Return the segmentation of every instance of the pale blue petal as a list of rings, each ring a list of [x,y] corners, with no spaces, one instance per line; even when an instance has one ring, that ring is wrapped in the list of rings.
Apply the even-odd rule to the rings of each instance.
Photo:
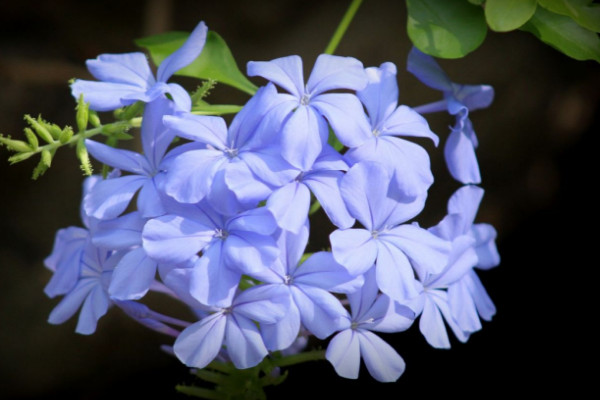
[[[250,169],[244,160],[238,158],[233,160],[225,165],[223,178],[226,186],[230,191],[234,193],[241,205],[247,209],[257,206],[259,202],[267,198],[272,191],[270,187],[261,181]],[[214,197],[213,206],[218,209],[217,205],[218,199],[212,192],[210,198]],[[214,187],[212,191],[217,192]]]
[[[281,155],[281,149],[278,147],[273,147],[269,149],[262,149],[255,151],[244,151],[239,154],[239,158],[245,162],[249,169],[259,179],[269,185],[276,186],[282,186],[291,181],[299,174],[299,170],[295,168],[285,161]]]
[[[475,245],[475,249],[477,253],[478,261],[476,267],[482,269],[488,269],[497,266],[500,262],[500,257],[495,242],[497,234],[493,226],[481,223],[483,224],[473,224],[471,232],[476,241]]]
[[[132,175],[104,180],[95,185],[92,191],[83,200],[86,213],[91,216],[101,219],[110,219],[115,218],[124,212],[132,198],[139,189],[149,178],[145,176]]]
[[[194,266],[190,281],[190,292],[195,299],[204,304],[220,307],[227,307],[231,305],[242,274],[241,273],[226,266],[224,262],[222,254],[223,242],[219,240],[214,242],[206,248],[202,256]]]
[[[305,175],[303,182],[312,192],[319,202],[332,223],[342,229],[349,228],[354,225],[355,219],[349,213],[341,194],[339,185],[344,174],[342,171],[332,171],[323,170]]]
[[[107,295],[101,286],[99,285],[93,288],[89,295],[85,300],[81,309],[76,330],[77,333],[87,335],[92,334],[95,332],[98,320],[107,312],[110,302]]]
[[[357,93],[358,97],[364,105],[370,118],[372,128],[376,128],[396,109],[398,97],[398,86],[396,80],[397,68],[392,62],[386,62],[377,67],[366,68],[365,71],[368,77],[368,85]]]
[[[229,162],[224,162],[221,169],[217,171],[213,178],[210,191],[205,199],[210,206],[218,213],[227,216],[235,215],[251,208],[257,207],[260,199],[261,201],[266,195],[260,197],[260,193],[264,185],[252,185],[253,182],[247,185],[245,180],[241,180],[242,189],[247,189],[252,196],[254,190],[258,189],[259,193],[258,198],[246,198],[243,203],[230,188],[226,182],[226,174],[234,164],[241,165],[242,174],[239,174],[240,170],[235,171],[234,166],[234,175],[241,175],[246,171],[246,176],[251,174],[245,167],[242,162],[235,163]]]
[[[89,236],[89,232],[83,228],[73,227],[60,229],[56,234],[52,252],[44,261],[44,265],[54,273],[52,277],[44,289],[44,292],[50,297],[68,293],[76,284],[79,276],[82,257]]]
[[[464,330],[457,322],[452,314],[449,304],[447,292],[436,290],[434,291],[430,291],[430,298],[435,304],[443,316],[446,323],[451,329],[457,339],[462,342],[466,342],[469,338],[471,332]]]
[[[329,291],[339,293],[352,293],[359,289],[363,284],[362,276],[357,277],[350,275],[344,267],[336,262],[331,253],[322,251],[313,254],[297,268],[293,275],[293,281],[300,284],[317,287]]]
[[[302,59],[297,55],[284,57],[265,62],[258,62],[250,61],[247,65],[247,76],[260,76],[272,82],[291,93],[299,99],[301,98],[304,92],[304,83],[302,65]]]
[[[437,348],[447,349],[451,347],[447,332],[440,311],[436,305],[427,294],[425,297],[424,307],[420,317],[419,326],[420,331],[431,346]]]
[[[347,316],[347,312],[336,297],[327,291],[316,287],[300,284],[290,287],[294,301],[300,312],[302,323],[305,327],[319,339],[324,339],[335,331],[342,328],[342,324]]]
[[[266,206],[273,214],[277,223],[282,229],[296,233],[300,231],[308,219],[308,214],[310,206],[310,192],[307,186],[297,181],[294,181],[272,192],[267,201]]]
[[[89,278],[79,280],[75,286],[58,304],[51,312],[47,321],[51,324],[62,324],[74,315],[92,290],[98,285],[97,279]]]
[[[360,290],[348,294],[347,296],[354,321],[359,321],[363,320],[362,316],[371,308],[379,292],[376,279],[375,268],[371,268],[363,274],[364,283]]]
[[[350,214],[358,220],[366,229],[371,231],[381,229],[396,204],[395,201],[387,197],[389,183],[392,177],[383,164],[372,162],[363,162],[355,165],[349,170],[341,181],[340,186],[340,190]],[[377,185],[372,183],[377,181]]]
[[[175,110],[182,112],[190,112],[192,107],[192,101],[190,96],[188,92],[182,87],[178,84],[174,83],[168,83],[168,88],[166,92],[170,94],[175,106]]]
[[[142,230],[147,220],[141,217],[140,212],[132,212],[112,220],[100,221],[97,225],[92,237],[92,241],[95,246],[106,248],[112,250],[119,250],[142,244]]]
[[[258,364],[268,353],[258,329],[253,321],[241,315],[235,313],[228,316],[227,320],[225,338],[225,344],[228,354],[236,368],[241,369],[249,368]]]
[[[149,220],[144,227],[142,236],[144,249],[153,258],[162,262],[177,263],[184,262],[193,257],[205,247],[213,238],[215,232],[214,228],[198,222],[194,220],[174,215],[167,215],[158,218]]]
[[[249,210],[235,216],[228,220],[226,229],[230,232],[236,231],[240,234],[244,234],[241,232],[249,232],[264,235],[269,235],[273,233],[277,230],[277,224],[272,213],[266,207],[261,207]]]
[[[320,133],[322,123],[319,122],[320,116],[316,114],[312,108],[307,106],[299,106],[291,115],[284,125],[281,132],[281,137],[282,155],[284,159],[294,166],[304,171],[310,170],[313,164],[321,152],[323,145],[322,134]]]
[[[191,140],[208,144],[217,149],[222,150],[227,147],[227,127],[223,118],[214,116],[204,116],[188,114],[174,116],[168,115],[163,118],[165,126],[175,131],[178,136]]]
[[[425,287],[438,288],[442,288],[452,284],[460,279],[474,267],[477,262],[477,254],[473,248],[474,240],[471,236],[464,235],[456,238],[452,243],[452,248],[449,257],[447,266],[443,272],[438,275],[435,275],[431,281],[427,280],[423,282]]]
[[[449,78],[436,62],[433,57],[423,53],[414,46],[409,53],[407,64],[407,70],[417,77],[421,82],[430,87],[442,91],[448,91],[452,90],[452,84]]]
[[[403,136],[416,137],[422,137],[431,139],[437,147],[439,141],[438,136],[430,130],[427,120],[411,108],[404,105],[401,105],[382,123],[380,134],[383,135]]]
[[[484,194],[484,190],[478,186],[469,185],[468,186],[464,186],[455,191],[448,201],[448,214],[461,214],[462,220],[461,233],[465,234],[469,232],[477,214],[479,206]]]
[[[343,156],[331,146],[327,144],[323,147],[322,151],[313,165],[312,169],[309,173],[317,173],[325,171],[347,171],[349,167],[347,163],[344,160]]]
[[[71,86],[71,92],[74,98],[78,98],[83,93],[84,101],[90,104],[90,109],[97,111],[111,111],[124,106],[130,105],[145,97],[145,89],[141,88],[137,86],[119,83],[90,81],[84,80],[76,80]]]
[[[452,176],[461,183],[468,184],[477,184],[481,182],[481,178],[477,159],[472,141],[464,134],[462,130],[453,130],[445,142],[444,153],[447,166]]]
[[[357,147],[363,143],[372,136],[371,129],[362,105],[356,96],[348,93],[330,93],[320,95],[311,101],[310,106],[313,107],[326,117],[332,129],[341,143],[348,147]]]
[[[140,175],[148,175],[152,173],[152,168],[145,157],[138,153],[123,149],[119,149],[97,142],[88,139],[84,142],[86,147],[91,156],[102,163],[118,169],[131,172]]]
[[[225,334],[226,318],[223,314],[217,313],[205,318],[183,330],[175,342],[173,348],[175,354],[179,360],[189,367],[203,368],[211,362],[220,352]]]
[[[179,70],[190,64],[193,61],[201,54],[205,43],[208,30],[204,22],[200,22],[195,28],[182,46],[166,58],[160,65],[157,72],[157,80],[160,82],[165,82],[174,74]]]
[[[336,261],[347,269],[350,274],[355,276],[363,273],[372,267],[377,257],[377,245],[369,231],[362,229],[355,229],[339,230],[339,229],[330,234],[330,239],[333,256]]]
[[[283,268],[278,272],[282,274],[282,276],[294,274],[296,277],[296,269],[304,253],[309,237],[309,222],[308,219],[296,235],[292,232],[284,231],[280,234],[277,241],[278,247],[282,250],[279,257],[282,261]]]
[[[233,302],[232,306],[235,313],[256,321],[261,323],[270,324],[276,323],[286,315],[290,307],[290,292],[288,288],[283,285],[260,285],[249,288],[237,295]]]
[[[156,186],[154,179],[149,179],[143,185],[138,195],[137,202],[137,207],[143,218],[151,218],[166,214],[166,210],[161,199],[162,197]]]
[[[183,203],[196,203],[203,199],[210,191],[213,179],[216,173],[227,160],[227,159],[221,151],[206,149],[201,149],[197,150],[191,150],[176,157],[171,163],[167,172],[165,184],[165,188],[166,194]]]
[[[155,80],[149,65],[146,55],[140,52],[133,53],[113,54],[103,54],[94,59],[87,60],[86,65],[91,74],[97,79],[101,81],[126,84],[137,86],[141,89],[145,90],[154,84]]]
[[[174,131],[170,130],[163,123],[163,116],[170,115],[174,112],[173,102],[165,97],[160,97],[155,100],[145,105],[141,129],[142,146],[145,156],[148,160],[153,172],[157,171],[160,163],[167,149],[172,142],[175,135]]]
[[[299,311],[295,303],[291,302],[288,310],[284,317],[279,322],[272,324],[261,324],[260,327],[265,346],[271,351],[282,350],[287,348],[292,345],[298,336],[300,328],[300,316]]]
[[[462,215],[458,214],[448,214],[435,226],[428,228],[428,231],[439,237],[443,239],[451,242],[455,238],[464,235],[464,219]]]
[[[378,252],[376,264],[376,274],[377,284],[380,290],[394,300],[401,302],[407,301],[415,297],[419,294],[419,287],[416,280],[414,272],[408,259],[404,253],[393,245],[381,241],[378,244]]]
[[[223,250],[223,255],[225,263],[229,268],[235,269],[245,274],[251,274],[267,268],[273,263],[279,254],[279,250],[274,239],[270,237],[252,232],[244,232],[239,234],[232,234],[225,240]]]
[[[454,95],[456,99],[466,106],[471,111],[486,108],[491,104],[494,98],[494,89],[488,85],[464,85],[454,84]]]
[[[360,364],[360,347],[358,335],[354,330],[348,329],[339,333],[331,339],[326,351],[326,358],[333,366],[338,375],[350,379],[357,379],[359,374]]]
[[[390,345],[374,334],[368,331],[360,330],[358,334],[360,346],[360,352],[364,360],[366,367],[373,378],[381,382],[395,382],[403,373],[405,369],[405,362],[401,357]]]
[[[307,90],[311,96],[316,96],[326,91],[339,89],[360,90],[364,88],[367,84],[367,77],[364,70],[363,65],[359,60],[351,57],[344,57],[326,54],[321,54],[318,57],[306,85]]]
[[[383,240],[402,250],[411,261],[415,269],[420,269],[427,273],[436,274],[442,272],[448,262],[451,245],[448,241],[441,239],[424,229],[414,224],[407,224],[399,226],[380,236],[381,240]],[[419,276],[425,275],[419,271]]]
[[[157,266],[157,262],[149,257],[143,248],[140,247],[127,253],[116,266],[113,273],[108,291],[110,296],[118,300],[133,300],[142,298],[148,291],[155,277]]]

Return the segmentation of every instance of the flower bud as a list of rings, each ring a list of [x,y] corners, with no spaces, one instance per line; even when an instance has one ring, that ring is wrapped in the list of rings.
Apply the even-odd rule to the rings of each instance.
[[[49,144],[54,143],[54,139],[52,135],[45,125],[39,121],[33,118],[29,115],[25,115],[25,119],[31,126],[36,132],[39,137],[40,137]]]
[[[79,97],[77,106],[76,107],[77,112],[76,115],[76,119],[78,130],[78,132],[82,132],[86,130],[88,124],[89,112],[89,103],[85,103],[83,99],[83,93]]]
[[[39,146],[39,142],[36,135],[35,134],[30,128],[24,128],[24,132],[27,139],[30,145],[32,150],[36,150]]]

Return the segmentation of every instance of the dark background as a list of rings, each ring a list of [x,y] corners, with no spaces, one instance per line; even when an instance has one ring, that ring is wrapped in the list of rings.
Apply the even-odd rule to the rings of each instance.
[[[480,141],[478,153],[486,194],[477,220],[495,225],[503,263],[496,269],[479,273],[498,310],[496,317],[464,345],[454,340],[451,351],[431,349],[414,326],[410,331],[386,337],[406,360],[407,370],[396,384],[377,384],[364,368],[358,381],[340,379],[326,361],[292,368],[287,383],[271,391],[272,398],[296,395],[323,399],[326,388],[341,396],[361,394],[428,397],[443,393],[473,397],[490,394],[540,393],[561,388],[580,390],[589,380],[582,363],[595,360],[594,307],[596,303],[596,219],[592,206],[598,155],[592,139],[599,130],[600,69],[596,63],[571,60],[523,32],[500,34],[490,32],[483,46],[464,59],[440,61],[454,82],[493,85],[497,96],[490,109],[473,112],[472,119]],[[146,330],[114,309],[100,320],[96,334],[88,337],[74,333],[75,319],[56,327],[45,322],[57,299],[46,298],[42,289],[52,274],[43,267],[43,260],[50,252],[57,229],[80,224],[78,211],[82,178],[73,150],[60,149],[51,169],[37,183],[29,180],[35,160],[12,166],[0,161],[0,269],[0,398],[68,398],[95,399],[149,394],[170,398],[184,397],[174,393],[174,385],[190,379],[186,368],[158,348],[171,340]],[[242,71],[249,60],[267,60],[292,54],[302,55],[307,70],[325,47],[349,1],[273,0],[259,2],[180,0],[4,2],[0,6],[0,132],[20,138],[25,112],[62,125],[74,123],[74,104],[66,83],[71,77],[89,78],[83,62],[100,54],[137,51],[132,39],[169,30],[191,30],[201,19],[227,41]],[[414,106],[439,99],[439,94],[425,87],[404,70],[410,45],[406,34],[404,1],[365,1],[336,53],[359,58],[367,67],[391,60],[399,67],[400,103]],[[423,142],[431,154],[436,179],[421,225],[431,226],[443,215],[447,198],[457,187],[444,168],[440,149]],[[212,101],[243,104],[247,97],[223,86],[216,89]],[[453,121],[445,115],[427,116],[433,130],[444,140]],[[152,300],[157,307],[167,307],[159,297]],[[192,89],[195,82],[183,79],[182,83]],[[0,149],[2,160],[8,157],[7,149]]]

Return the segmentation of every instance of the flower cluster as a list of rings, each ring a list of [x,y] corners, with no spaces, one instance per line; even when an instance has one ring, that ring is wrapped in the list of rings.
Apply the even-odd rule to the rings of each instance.
[[[65,295],[50,315],[50,323],[62,323],[79,312],[78,333],[91,334],[112,304],[147,327],[174,337],[173,353],[189,367],[203,368],[216,359],[231,362],[240,369],[256,366],[271,352],[302,352],[309,336],[330,340],[325,355],[340,376],[356,379],[362,358],[371,375],[379,381],[395,381],[403,372],[406,364],[397,352],[374,332],[399,332],[408,329],[417,318],[424,337],[433,347],[450,347],[444,320],[461,342],[481,328],[480,318],[489,320],[496,311],[474,270],[499,264],[493,226],[473,223],[484,190],[476,186],[464,185],[449,199],[447,216],[436,226],[426,229],[411,221],[422,211],[433,179],[428,152],[409,138],[420,137],[439,142],[420,113],[445,110],[458,118],[444,148],[451,176],[468,185],[481,182],[474,150],[477,144],[468,112],[489,105],[494,94],[488,86],[469,86],[453,84],[431,58],[413,49],[409,58],[409,70],[426,84],[444,92],[444,100],[414,109],[398,103],[397,69],[392,63],[366,68],[355,58],[320,54],[305,84],[302,61],[298,55],[247,64],[247,74],[267,81],[228,124],[219,116],[193,114],[189,92],[168,79],[199,56],[205,43],[208,28],[201,22],[183,45],[160,64],[155,78],[143,53],[104,54],[86,64],[97,81],[76,80],[71,86],[74,97],[83,97],[93,111],[106,111],[145,102],[141,127],[141,154],[89,140],[84,144],[92,157],[114,169],[105,179],[95,176],[86,179],[81,212],[85,228],[71,227],[58,231],[53,251],[44,264],[55,273],[45,289],[49,296]],[[155,312],[139,302],[150,291],[164,292],[189,306],[198,320],[188,322]],[[336,229],[330,235],[330,250],[305,254],[310,232],[309,214],[319,205]]]

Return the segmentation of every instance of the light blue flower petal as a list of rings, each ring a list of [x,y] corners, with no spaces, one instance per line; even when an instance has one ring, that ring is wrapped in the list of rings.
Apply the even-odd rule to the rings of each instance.
[[[332,129],[341,143],[348,147],[355,147],[359,146],[372,136],[370,125],[364,112],[363,106],[355,95],[344,93],[329,93],[320,95],[310,102],[310,106],[326,117]]]
[[[214,242],[205,249],[203,254],[193,268],[190,281],[190,292],[194,298],[203,304],[220,307],[227,307],[231,305],[242,274],[226,265],[223,258],[223,242],[219,240]]]
[[[422,52],[415,47],[413,47],[409,53],[407,64],[407,70],[418,78],[421,82],[430,87],[442,91],[448,91],[452,90],[452,84],[450,80],[434,59],[434,58]]]
[[[226,229],[230,232],[236,231],[240,234],[244,232],[254,233],[264,235],[270,235],[277,230],[277,224],[272,213],[266,207],[260,207],[246,211],[233,217],[228,220]]]
[[[90,109],[97,111],[111,111],[124,106],[130,105],[145,97],[145,91],[137,86],[119,83],[90,81],[84,80],[76,80],[71,86],[71,92],[74,98],[78,98],[82,93],[84,97],[84,101],[90,104]]]
[[[495,242],[497,234],[493,226],[486,224],[474,224],[471,231],[476,240],[475,249],[477,253],[478,261],[476,267],[482,269],[488,269],[497,266],[500,262],[500,257]]]
[[[86,65],[91,74],[100,81],[118,83],[136,86],[145,91],[155,83],[155,80],[149,65],[146,55],[140,52],[116,54],[103,54],[94,59],[87,60]]]
[[[339,230],[339,229],[330,234],[330,239],[333,256],[336,261],[347,269],[350,274],[356,276],[365,272],[372,267],[377,257],[377,245],[369,231],[362,229],[353,229]]]
[[[51,312],[47,321],[51,324],[62,324],[74,315],[92,290],[99,284],[95,278],[80,279],[75,286],[58,304]]]
[[[358,333],[351,329],[347,329],[334,336],[330,341],[326,351],[326,358],[333,366],[338,375],[350,379],[357,379],[359,374],[360,364],[360,358],[361,354]]]
[[[344,175],[342,171],[331,171],[324,170],[317,172],[308,174],[303,181],[303,182],[312,192],[319,202],[332,223],[342,229],[347,229],[354,225],[355,219],[349,213],[341,194],[339,186],[341,180]]]
[[[298,336],[300,328],[300,316],[299,311],[295,303],[290,302],[290,306],[286,314],[279,322],[272,324],[261,324],[260,327],[265,346],[272,351],[282,350],[287,348],[292,345]]]
[[[182,87],[178,84],[174,83],[170,83],[167,85],[169,89],[165,92],[170,94],[175,106],[175,110],[182,112],[190,112],[192,107],[192,101],[190,96],[188,92]]]
[[[449,171],[454,178],[460,182],[466,184],[477,184],[481,182],[481,177],[473,143],[461,130],[453,130],[447,139],[444,149],[444,154]]]
[[[223,182],[228,191],[234,193],[237,200],[244,210],[256,207],[259,202],[266,199],[272,191],[271,187],[262,182],[250,169],[244,160],[237,159],[225,164],[223,171]],[[219,194],[220,190],[217,189],[218,184],[214,181],[212,190],[209,199],[216,210],[220,211],[219,202]],[[232,214],[223,210],[222,213],[227,214]]]
[[[142,230],[147,220],[141,217],[140,212],[132,212],[112,220],[100,221],[97,225],[92,236],[92,242],[95,246],[113,250],[127,249],[134,246],[141,245],[142,241]]]
[[[428,294],[425,297],[424,307],[420,317],[419,326],[420,331],[431,346],[437,348],[447,349],[451,347],[447,332],[440,311]]]
[[[142,147],[146,158],[151,166],[151,170],[154,174],[158,169],[167,149],[173,141],[175,133],[163,124],[163,116],[174,114],[174,107],[173,102],[163,96],[145,105],[141,129]]]
[[[299,170],[295,168],[285,161],[281,155],[281,149],[272,145],[271,148],[265,148],[255,151],[245,151],[240,153],[239,157],[248,167],[253,174],[265,184],[277,187],[282,186],[291,181],[299,174]]]
[[[288,288],[283,285],[260,285],[249,288],[237,295],[233,302],[232,306],[235,313],[258,322],[268,324],[272,324],[281,320],[287,313],[290,307],[290,292]]]
[[[299,106],[291,115],[284,125],[281,132],[282,157],[293,166],[305,171],[310,170],[313,164],[321,152],[324,142],[322,133],[324,122],[321,116],[317,115],[311,107],[305,106]]]
[[[319,339],[324,339],[335,331],[343,328],[343,324],[347,319],[347,312],[336,297],[327,291],[319,288],[302,284],[298,284],[291,287],[293,299],[300,312],[302,323],[305,327]]]
[[[312,96],[317,96],[326,91],[339,89],[362,90],[367,84],[367,77],[364,70],[363,65],[359,60],[351,57],[344,57],[326,54],[321,54],[318,57],[306,85],[307,91]]]
[[[214,227],[208,226],[195,220],[173,215],[166,215],[161,217],[149,220],[144,227],[142,235],[144,248],[151,257],[162,262],[175,263],[175,264],[187,261],[192,258],[214,239],[213,238],[215,232]]]
[[[358,334],[360,346],[360,352],[364,360],[366,367],[373,378],[381,382],[395,382],[403,373],[405,369],[405,362],[397,352],[388,344],[376,335],[368,331],[360,330]]]
[[[137,203],[137,207],[141,214],[145,218],[150,218],[160,216],[166,214],[166,209],[163,204],[162,199],[162,193],[157,188],[154,179],[150,179],[144,183],[138,195]]]
[[[70,292],[77,283],[79,276],[83,254],[85,247],[88,242],[89,234],[87,230],[76,227],[69,227],[58,231],[55,238],[52,253],[44,261],[44,265],[54,273],[52,277],[44,289],[47,296],[52,297]]]
[[[178,337],[174,344],[173,349],[175,354],[179,360],[189,367],[203,368],[207,365],[217,356],[221,349],[225,335],[226,317],[220,313],[216,313],[184,329]]]
[[[419,292],[419,287],[414,276],[414,272],[408,259],[402,251],[393,245],[382,241],[378,243],[378,252],[376,264],[376,274],[377,284],[380,290],[394,300],[401,302],[405,302],[417,296]]]
[[[368,77],[368,85],[357,93],[358,97],[364,105],[369,116],[372,129],[376,128],[391,115],[396,108],[398,97],[398,86],[396,80],[397,68],[392,62],[387,62],[378,67],[374,67],[366,68],[365,71]]]
[[[81,309],[76,330],[77,333],[87,335],[92,334],[95,332],[98,320],[105,315],[108,309],[110,302],[107,295],[101,286],[97,284],[91,291],[89,295],[85,300]]]
[[[139,189],[149,178],[145,176],[132,175],[104,180],[95,185],[92,191],[83,200],[86,213],[91,216],[101,219],[110,219],[115,218],[124,212],[132,198]]]
[[[225,344],[228,354],[236,368],[241,369],[249,368],[258,364],[268,353],[258,329],[253,321],[241,315],[234,314],[228,316],[227,320],[225,338]]]
[[[362,287],[364,281],[361,275],[358,277],[350,275],[344,267],[336,262],[331,253],[322,251],[313,254],[298,267],[293,275],[293,282],[301,284],[316,287],[329,291],[339,293],[352,293]]]
[[[297,234],[305,225],[308,218],[308,214],[310,206],[310,192],[307,186],[297,181],[294,181],[273,192],[268,198],[266,207],[272,212],[278,225],[283,229]]]
[[[221,151],[206,149],[197,149],[188,151],[176,157],[171,163],[167,172],[165,184],[165,188],[166,194],[183,203],[196,203],[202,200],[210,191],[213,178],[217,172],[227,160],[227,159]]]
[[[223,249],[223,255],[225,263],[228,267],[235,269],[245,274],[253,274],[269,267],[275,260],[279,254],[279,250],[274,239],[270,237],[252,232],[244,232],[239,234],[231,234],[225,241]]]
[[[227,134],[227,127],[223,118],[214,116],[202,116],[190,114],[184,114],[175,116],[168,115],[163,118],[165,126],[175,131],[178,136],[195,141],[208,144],[217,149],[222,150],[226,148]]]
[[[265,62],[258,62],[250,61],[247,65],[247,76],[260,76],[274,83],[300,99],[304,93],[304,84],[302,63],[302,59],[298,56],[292,56],[284,57]]]
[[[448,201],[448,214],[458,214],[462,217],[460,231],[463,235],[464,234],[469,232],[477,214],[479,206],[484,194],[484,190],[479,187],[471,185],[464,186],[455,191]]]
[[[127,253],[116,266],[113,273],[108,291],[110,296],[118,300],[134,300],[142,298],[148,291],[155,277],[157,266],[157,262],[149,257],[143,248],[140,247]]]
[[[119,149],[97,142],[88,139],[85,141],[85,145],[88,151],[94,158],[100,162],[118,169],[131,172],[140,175],[148,175],[152,173],[152,168],[145,157],[138,153],[123,149]]]
[[[464,85],[454,84],[454,95],[458,101],[459,101],[467,107],[469,111],[486,108],[491,104],[494,98],[494,89],[488,85]]]
[[[160,65],[157,72],[157,82],[166,82],[174,73],[188,65],[198,57],[201,53],[205,43],[208,30],[204,22],[200,22],[195,28],[182,46],[166,58]]]
[[[423,137],[431,139],[437,147],[439,143],[439,139],[437,135],[430,130],[428,123],[422,116],[411,108],[401,104],[381,125],[381,135],[403,136],[416,137]]]

